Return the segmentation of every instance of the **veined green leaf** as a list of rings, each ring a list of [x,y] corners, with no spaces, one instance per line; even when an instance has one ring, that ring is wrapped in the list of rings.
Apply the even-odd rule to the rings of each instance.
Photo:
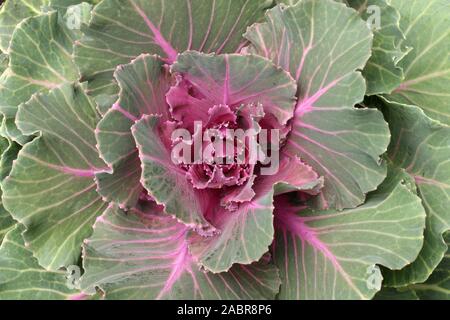
[[[410,50],[404,46],[403,41],[405,38],[400,28],[400,14],[395,8],[389,5],[387,0],[341,0],[357,11],[361,16],[367,22],[374,33],[374,40],[372,50],[372,55],[366,65],[362,73],[367,82],[367,88],[366,95],[373,95],[377,94],[390,93],[399,86],[404,79],[403,70],[398,64]]]
[[[409,289],[413,290],[418,297],[423,300],[450,300],[450,233],[446,233],[444,237],[446,243],[448,248],[446,253],[443,259],[425,283],[418,284],[410,286]]]
[[[0,102],[0,111],[3,115],[2,131],[10,138],[22,144],[28,141],[17,128],[14,121],[19,105],[28,101],[33,94],[50,90],[58,87],[65,83],[70,83],[78,80],[79,75],[72,57],[72,50],[74,38],[72,34],[59,20],[57,11],[27,19],[17,27],[11,41],[11,45],[9,49],[9,66],[0,79],[0,94],[2,98]]]
[[[213,274],[201,270],[188,250],[188,236],[189,228],[155,209],[132,210],[127,214],[114,207],[110,207],[96,222],[93,235],[85,242],[84,255],[84,267],[86,271],[81,282],[84,292],[91,292],[96,286],[105,291],[107,299],[218,299],[222,300],[235,299],[274,299],[280,284],[277,269],[266,260],[248,265],[235,265],[228,273]]]
[[[94,4],[98,3],[101,0],[6,0],[2,5],[0,12],[0,50],[4,52],[8,52],[10,41],[16,27],[25,19],[43,14],[54,9],[63,14],[65,13],[68,7],[82,3],[82,2]]]
[[[450,23],[450,1],[446,0],[411,1],[407,0],[390,0],[391,4],[401,13],[401,26],[406,38],[401,44],[412,48],[411,52],[398,64],[404,69],[405,79],[399,87],[390,95],[385,96],[391,101],[418,106],[422,108],[428,116],[450,126]]]
[[[42,300],[76,299],[78,295],[76,290],[68,287],[64,271],[48,271],[42,268],[25,245],[21,235],[24,228],[18,225],[8,233],[0,247],[0,299],[5,300],[21,300],[25,299]]]
[[[78,261],[81,250],[81,242],[90,235],[95,218],[104,211],[106,206],[96,191],[95,174],[108,169],[97,153],[94,131],[99,118],[96,109],[79,85],[65,85],[60,88],[52,90],[47,94],[36,95],[26,104],[20,106],[17,117],[18,128],[26,135],[37,134],[41,136],[24,146],[15,162],[11,173],[3,184],[3,197],[4,205],[14,218],[25,226],[24,238],[27,245],[42,266],[51,270],[57,270],[61,267],[74,264]]]
[[[106,200],[116,203],[122,208],[134,207],[143,189],[140,180],[142,172],[135,141],[132,135],[131,128],[135,122],[145,114],[150,115],[164,115],[166,120],[169,109],[165,97],[170,88],[171,82],[171,77],[162,60],[156,56],[148,55],[141,55],[131,63],[117,69],[114,75],[121,89],[117,103],[104,115],[97,128],[96,133],[100,155],[112,169],[112,173],[97,174],[98,191]]]
[[[427,213],[427,226],[425,232],[425,239],[423,248],[417,260],[403,270],[396,272],[385,272],[386,285],[401,287],[413,283],[420,283],[425,281],[430,275],[442,259],[448,247],[442,238],[443,233],[450,229],[450,174],[450,128],[431,119],[418,107],[399,104],[386,101],[372,103],[381,106],[390,125],[393,138],[388,152],[388,156],[395,166],[405,169],[414,179],[417,185],[417,189]]]
[[[274,260],[280,271],[282,282],[280,299],[371,299],[381,287],[382,276],[378,264],[391,269],[399,270],[415,260],[422,246],[425,223],[425,211],[420,203],[420,199],[403,183],[402,174],[395,173],[389,176],[379,189],[369,195],[364,205],[354,209],[348,209],[341,212],[333,210],[316,212],[304,207],[287,205],[276,207],[275,213],[276,239],[272,249]]]
[[[441,262],[436,268],[426,282],[412,285],[406,287],[394,288],[385,287],[376,295],[376,299],[385,300],[446,300],[450,300],[450,233],[447,233],[444,238],[448,248],[443,260]]]
[[[396,9],[388,4],[387,0],[336,0],[334,1],[346,3],[346,4],[357,11],[361,18],[367,21],[368,27],[372,29],[374,33],[374,38],[372,50],[372,55],[366,65],[362,73],[367,83],[367,88],[366,95],[372,95],[386,93],[390,93],[399,86],[404,78],[403,71],[398,65],[398,62],[408,53],[408,49],[401,46],[404,36],[400,28],[400,15]],[[288,5],[295,5],[299,0],[277,0],[277,3],[284,3]]]
[[[362,101],[366,90],[365,81],[358,69],[362,69],[371,55],[372,34],[358,14],[344,4],[328,0],[304,0],[291,7],[278,6],[268,11],[265,23],[253,25],[244,36],[252,42],[247,52],[255,53],[271,59],[274,63],[289,71],[298,83],[298,102],[292,123],[293,127],[287,146],[288,152],[299,157],[326,179],[322,195],[315,200],[317,206],[321,208],[327,207],[340,209],[355,207],[363,203],[367,192],[372,191],[382,182],[386,175],[386,166],[380,163],[379,156],[386,151],[390,139],[388,128],[380,112],[372,109],[357,109],[353,106]]]
[[[197,50],[202,52],[229,53],[238,51],[247,42],[241,37],[247,27],[262,18],[265,10],[272,4],[272,0],[193,0],[189,1],[181,0],[107,0],[99,4],[93,12],[90,26],[85,31],[85,37],[77,46],[75,56],[84,80],[89,81],[90,89],[89,93],[95,96],[105,113],[116,99],[117,87],[113,81],[112,75],[117,65],[128,63],[133,59],[143,53],[157,54],[170,62],[175,61],[178,53],[188,50]]]

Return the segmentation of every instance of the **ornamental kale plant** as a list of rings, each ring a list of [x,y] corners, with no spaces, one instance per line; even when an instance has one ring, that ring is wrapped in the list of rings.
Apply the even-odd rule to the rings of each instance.
[[[450,238],[450,0],[101,0],[6,0],[0,10],[0,105],[1,121],[0,299],[450,299],[448,242]]]

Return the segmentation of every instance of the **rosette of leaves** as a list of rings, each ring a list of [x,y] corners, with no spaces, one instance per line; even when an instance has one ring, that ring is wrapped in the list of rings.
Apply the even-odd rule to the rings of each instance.
[[[0,215],[0,299],[372,299],[378,291],[378,297],[409,298],[448,298],[448,268],[444,259],[448,246],[444,238],[448,230],[450,133],[448,125],[449,66],[449,0],[415,1],[397,0],[339,1],[327,0],[273,1],[249,0],[162,0],[44,1],[19,2],[8,0],[0,12],[0,39],[4,70],[0,79],[1,147],[2,208]],[[271,175],[262,174],[268,163],[219,164],[206,162],[189,164],[172,161],[175,144],[171,133],[180,128],[196,136],[213,129],[220,135],[227,129],[260,131],[276,129],[280,134],[280,147],[267,146],[279,155],[279,168]],[[65,272],[76,266],[82,267],[82,278],[68,285]],[[372,12],[381,14],[380,26],[371,30]],[[216,156],[221,154],[211,141],[204,143]]]

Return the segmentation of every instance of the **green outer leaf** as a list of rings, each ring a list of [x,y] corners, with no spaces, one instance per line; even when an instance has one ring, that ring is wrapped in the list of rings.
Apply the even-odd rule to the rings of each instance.
[[[367,83],[367,88],[366,95],[372,95],[386,93],[390,93],[399,86],[404,78],[403,71],[398,65],[398,62],[408,53],[408,49],[401,46],[401,41],[405,39],[400,27],[400,14],[394,7],[390,6],[386,0],[336,0],[334,1],[345,3],[350,7],[356,10],[366,22],[375,13],[368,9],[376,8],[379,9],[381,23],[380,28],[374,29],[374,39],[372,51],[372,55],[367,63],[362,73]],[[292,5],[300,0],[279,0],[276,2]]]
[[[7,138],[1,138],[1,142],[3,145],[1,151],[2,151],[1,155],[0,164],[0,181],[2,182],[9,174],[11,170],[13,162],[17,157],[17,155],[20,150],[21,146]]]
[[[77,262],[80,254],[82,240],[89,236],[96,217],[103,212],[105,205],[95,190],[94,174],[99,171],[107,170],[106,166],[99,158],[95,147],[96,143],[94,133],[98,118],[95,107],[78,85],[65,85],[48,93],[35,96],[26,104],[20,106],[17,117],[17,124],[24,134],[31,135],[39,132],[41,136],[24,146],[13,166],[12,172],[3,185],[3,197],[4,205],[17,221],[26,226],[24,238],[28,246],[43,267],[54,270]]]
[[[118,204],[122,209],[126,209],[135,206],[138,201],[140,196],[143,192],[143,188],[140,181],[142,173],[140,161],[137,152],[136,152],[128,156],[127,156],[114,166],[113,173],[100,173],[96,174],[95,180],[97,184],[97,192],[102,196],[104,201]]]
[[[443,259],[433,272],[429,279],[424,283],[416,284],[408,286],[409,287],[394,288],[385,287],[377,294],[376,299],[385,300],[441,300],[450,300],[450,233],[447,233],[443,236],[448,247],[447,251]]]
[[[372,95],[386,93],[390,93],[399,86],[404,78],[403,70],[398,66],[398,62],[407,54],[408,50],[402,47],[400,43],[404,40],[404,36],[400,28],[400,14],[395,8],[389,5],[386,0],[341,0],[357,11],[366,22],[375,13],[367,9],[375,5],[380,11],[380,28],[374,30],[374,41],[372,51],[372,55],[362,73],[367,81],[367,88],[366,95]]]
[[[447,248],[442,238],[442,234],[450,228],[450,128],[439,123],[427,117],[421,109],[417,107],[386,102],[376,103],[383,106],[383,112],[390,125],[393,138],[387,154],[395,166],[403,168],[415,179],[420,197],[427,212],[427,225],[424,246],[418,258],[413,264],[398,272],[385,272],[386,285],[398,287],[414,283],[424,282],[429,276],[442,259]]]
[[[84,263],[85,273],[81,282],[84,291],[91,292],[95,286],[105,291],[107,299],[218,299],[222,300],[233,299],[274,299],[280,284],[276,268],[267,262],[261,262],[250,265],[236,265],[229,272],[218,274],[206,273],[199,268],[188,252],[187,234],[190,229],[171,218],[154,211],[140,213],[141,219],[136,215],[137,211],[131,211],[127,214],[117,208],[111,207],[96,221],[93,236],[84,243]]]
[[[380,111],[354,108],[355,104],[362,101],[365,93],[365,81],[361,74],[355,70],[363,68],[371,53],[372,34],[353,9],[348,8],[343,4],[328,0],[305,0],[291,7],[278,6],[267,12],[267,23],[253,25],[245,35],[253,44],[246,50],[269,58],[288,71],[299,83],[299,100],[291,134],[288,140],[288,151],[298,156],[325,178],[325,186],[321,197],[315,198],[316,206],[342,209],[356,206],[364,202],[366,193],[375,189],[382,182],[386,175],[386,166],[380,163],[379,156],[385,152],[389,142],[389,131]]]
[[[386,96],[389,100],[401,103],[416,105],[422,108],[428,116],[450,126],[450,7],[450,1],[446,0],[413,1],[407,0],[391,0],[391,4],[401,13],[401,27],[407,39],[401,44],[414,49],[398,64],[405,71],[405,80],[398,89],[390,95]]]
[[[302,0],[276,0],[276,3],[279,4],[294,5],[298,3],[298,2]]]
[[[17,144],[21,146],[26,144],[32,138],[24,136],[21,132],[17,127],[15,123],[14,114],[11,118],[5,114],[5,115],[1,116],[2,120],[0,128],[0,134],[2,137],[6,137],[17,143]],[[15,109],[13,113],[17,112],[15,111]]]
[[[90,93],[99,97],[98,101],[103,104],[102,111],[106,111],[115,99],[117,88],[112,81],[112,73],[117,65],[127,63],[142,53],[158,54],[174,62],[176,53],[188,50],[196,50],[208,53],[212,52],[225,53],[236,52],[244,42],[242,35],[248,26],[261,19],[265,10],[272,4],[272,0],[190,0],[105,0],[94,9],[90,26],[85,31],[85,37],[77,46],[75,55],[77,63],[80,67],[84,79],[90,82]]]
[[[425,283],[413,285],[408,287],[415,292],[418,297],[422,300],[450,300],[450,233],[448,232],[444,237],[446,243],[448,248],[443,260],[436,268],[433,273],[430,277]]]
[[[384,287],[375,295],[374,300],[390,300],[388,301],[397,300],[419,300],[419,298],[415,293],[414,291],[408,289],[400,288],[401,289],[386,287]]]
[[[0,104],[0,112],[4,115],[3,126],[3,131],[14,140],[22,144],[27,142],[15,126],[14,119],[19,105],[28,101],[33,94],[46,91],[60,86],[64,83],[70,83],[79,79],[77,68],[73,62],[72,51],[74,38],[72,34],[59,20],[57,11],[30,18],[21,23],[14,32],[9,50],[10,58],[9,67],[0,79],[0,93],[2,97]]]
[[[398,174],[389,177],[377,191],[369,195],[365,204],[355,209],[347,209],[342,212],[332,211],[316,212],[308,209],[289,213],[285,207],[275,210],[276,224],[276,239],[274,245],[274,260],[280,271],[282,282],[280,299],[371,299],[378,290],[368,284],[376,284],[369,278],[379,272],[377,263],[392,269],[400,269],[412,262],[417,257],[423,242],[423,231],[425,224],[425,212],[418,197],[414,194],[399,179]]]
[[[378,12],[371,11],[379,9],[381,21],[380,27],[367,24],[373,30],[374,36],[372,55],[366,65],[362,73],[367,83],[367,87],[366,95],[372,95],[386,93],[390,93],[399,86],[404,78],[403,70],[398,66],[398,62],[408,53],[410,48],[406,48],[400,44],[405,38],[400,26],[400,15],[398,11],[389,4],[388,0],[334,0],[343,3],[356,10],[365,21],[370,22],[368,19]],[[300,0],[277,0],[276,3],[283,3],[287,5],[295,5]]]
[[[44,4],[48,4],[48,0],[34,0],[24,1],[10,0],[6,0],[2,5],[0,12],[0,48],[3,52],[7,52],[9,47],[10,40],[15,28],[20,22],[26,18],[31,17],[37,15],[41,13],[40,9]]]
[[[0,202],[0,243],[1,245],[3,239],[8,232],[8,231],[12,229],[15,223],[8,211],[5,210],[1,201]]]
[[[11,172],[12,163],[16,158],[19,150],[18,145],[6,138],[0,137],[0,152],[1,156],[0,163],[0,184],[4,179]],[[0,202],[0,244],[8,231],[12,229],[15,224],[15,222],[8,211],[4,208],[1,199]],[[0,197],[2,193],[0,189]]]
[[[9,61],[9,59],[8,55],[4,53],[0,53],[0,74],[4,74],[2,73],[7,69]]]
[[[64,14],[67,8],[70,6],[79,4],[83,2],[95,4],[101,0],[5,0],[0,11],[0,51],[8,52],[10,41],[14,31],[17,25],[24,20],[30,17],[36,16],[49,11],[54,8],[61,13]]]
[[[77,292],[68,288],[66,284],[67,280],[63,271],[48,271],[39,266],[37,261],[29,250],[25,246],[21,234],[23,228],[18,225],[7,234],[0,248],[0,300],[55,300],[76,298]]]
[[[0,151],[1,155],[0,164],[0,182],[2,182],[6,176],[10,173],[12,165],[13,160],[15,160],[17,156],[19,149],[17,144],[13,142],[6,138],[0,137]],[[15,222],[8,211],[4,208],[1,199],[0,202],[0,244],[8,231],[12,229],[15,224]],[[0,189],[0,197],[2,193]]]
[[[132,207],[136,204],[139,196],[143,189],[140,183],[141,169],[135,141],[131,133],[131,126],[145,114],[149,115],[153,114],[166,115],[169,110],[165,96],[170,88],[171,81],[169,72],[164,66],[164,62],[156,56],[144,54],[135,59],[132,63],[118,68],[114,75],[120,87],[119,100],[105,115],[98,125],[96,133],[100,155],[113,170],[112,174],[104,173],[97,176],[99,193],[108,201],[112,201],[118,204],[123,208]]]

